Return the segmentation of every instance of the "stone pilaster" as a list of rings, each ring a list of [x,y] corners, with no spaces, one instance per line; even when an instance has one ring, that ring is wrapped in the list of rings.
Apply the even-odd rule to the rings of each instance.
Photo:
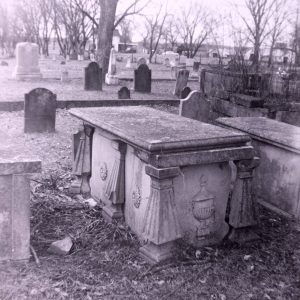
[[[76,153],[74,156],[75,158],[73,164],[73,173],[76,177],[75,181],[71,185],[70,192],[77,194],[78,193],[90,193],[90,188],[89,181],[91,174],[91,159],[92,139],[94,131],[94,128],[84,123],[84,128],[81,132],[81,134]]]
[[[116,151],[115,157],[112,169],[109,176],[105,191],[105,195],[106,199],[109,203],[109,205],[104,206],[102,212],[103,216],[107,221],[111,221],[114,219],[119,219],[124,217],[123,209],[123,205],[125,201],[125,164],[126,144],[122,142],[113,141],[112,146]]]
[[[156,263],[169,258],[172,256],[172,250],[174,241],[182,236],[175,205],[173,185],[173,178],[179,174],[179,168],[175,167],[172,168],[158,169],[152,166],[146,166],[146,172],[151,178],[151,189],[145,216],[143,231],[143,235],[147,241],[146,245],[140,248],[140,255],[145,259],[151,263]]]
[[[251,228],[256,225],[255,209],[254,204],[253,197],[252,184],[253,172],[255,168],[259,165],[259,158],[255,156],[255,158],[247,160],[234,161],[237,168],[237,172],[236,181],[235,181],[232,195],[230,205],[229,223],[232,227],[232,230],[229,236],[229,239],[240,242],[252,240],[257,238],[256,234],[253,233]]]

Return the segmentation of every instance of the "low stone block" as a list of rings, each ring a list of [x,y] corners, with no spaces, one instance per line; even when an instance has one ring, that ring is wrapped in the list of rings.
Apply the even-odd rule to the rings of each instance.
[[[263,107],[264,103],[264,100],[260,98],[247,95],[239,94],[231,94],[230,97],[230,101],[236,104],[244,106],[250,108],[254,108]]]
[[[13,158],[10,162],[7,160],[3,162],[3,158],[0,162],[0,250],[0,261],[5,260],[28,260],[30,256],[30,251],[29,247],[30,243],[30,210],[29,206],[30,196],[30,183],[28,173],[39,172],[41,171],[41,162],[39,161],[33,162],[29,160],[24,160],[21,162],[14,161]]]

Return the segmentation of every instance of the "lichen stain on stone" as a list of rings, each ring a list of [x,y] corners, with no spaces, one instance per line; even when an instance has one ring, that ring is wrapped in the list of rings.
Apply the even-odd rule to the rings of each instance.
[[[0,227],[1,229],[1,225],[7,223],[9,220],[9,216],[10,216],[9,212],[0,212]]]

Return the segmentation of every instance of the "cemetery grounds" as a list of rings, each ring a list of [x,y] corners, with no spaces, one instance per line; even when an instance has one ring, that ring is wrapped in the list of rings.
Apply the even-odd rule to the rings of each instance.
[[[1,263],[0,268],[0,299],[222,299],[300,299],[300,233],[295,230],[291,222],[258,206],[259,220],[256,232],[261,239],[242,246],[225,240],[222,245],[194,249],[184,244],[178,244],[174,259],[151,267],[139,257],[138,250],[141,244],[123,223],[106,224],[101,215],[101,208],[97,206],[92,208],[85,202],[89,195],[72,195],[67,191],[73,178],[71,173],[72,161],[72,134],[77,132],[80,126],[79,120],[70,116],[66,110],[57,110],[56,133],[34,134],[23,134],[23,111],[11,112],[0,112],[1,129],[11,136],[24,152],[41,158],[43,171],[41,175],[35,175],[31,181],[31,235],[32,257],[28,263]],[[41,68],[44,78],[39,81],[28,82],[17,82],[10,79],[14,61],[8,60],[9,66],[0,68],[0,101],[23,101],[24,94],[37,87],[45,87],[58,95],[58,100],[117,99],[117,91],[120,87],[111,87],[103,86],[104,92],[84,92],[83,87],[82,69],[87,62],[67,62],[66,66],[50,60],[41,61]],[[132,99],[175,99],[172,93],[175,82],[162,81],[153,83],[151,96],[132,93]],[[70,235],[73,242],[71,253],[65,256],[54,255],[46,252],[51,243]],[[168,77],[170,71],[159,65],[150,65],[154,73]],[[61,69],[67,66],[71,79],[63,84],[59,80]],[[171,113],[178,113],[178,108],[163,106],[155,106]],[[125,63],[119,63],[118,70],[129,76],[133,71],[124,70]],[[198,83],[189,84],[195,90]],[[133,82],[124,82],[130,88]]]

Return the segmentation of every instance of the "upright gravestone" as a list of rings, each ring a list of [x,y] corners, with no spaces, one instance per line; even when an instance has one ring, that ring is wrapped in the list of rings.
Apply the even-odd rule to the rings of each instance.
[[[147,64],[147,60],[144,58],[142,57],[138,59],[137,64],[138,67],[143,64]]]
[[[37,88],[25,94],[24,115],[25,119],[24,128],[24,133],[43,132],[54,132],[55,130],[56,101],[56,95],[50,91],[44,88]]]
[[[198,91],[192,91],[188,96],[187,98],[183,99],[180,100],[180,106],[179,113],[181,116],[207,123],[210,121],[209,116],[210,118],[211,106],[210,101],[206,99],[203,94],[202,94]]]
[[[84,68],[84,89],[87,90],[96,90],[101,91],[102,89],[102,70],[96,62],[90,62],[88,66]]]
[[[145,93],[151,93],[151,80],[152,74],[151,76],[151,71],[147,65],[145,64],[143,64],[139,66],[138,69],[134,70],[134,90],[138,92]]]
[[[193,70],[194,72],[198,72],[200,67],[200,62],[194,62],[193,65]]]
[[[183,89],[183,88],[187,86],[188,79],[189,75],[189,72],[190,71],[182,69],[184,70],[179,70],[177,75],[175,88],[174,91],[174,95],[180,97],[180,93]]]
[[[112,48],[110,53],[110,57],[109,62],[108,72],[106,75],[105,79],[105,83],[108,85],[118,85],[119,83],[119,79],[117,75],[115,74],[117,73],[116,66],[116,53],[114,49],[115,48]]]
[[[185,87],[184,87],[180,94],[180,99],[184,99],[190,94],[191,90],[191,88],[187,86]]]
[[[124,86],[123,88],[122,86],[118,92],[118,99],[130,99],[130,90],[126,87]]]
[[[26,79],[31,79],[38,78],[42,77],[39,66],[39,52],[38,45],[33,43],[25,42],[21,43],[18,43],[16,47],[16,65],[15,69],[13,73],[13,77],[19,80]]]
[[[166,58],[164,62],[164,63],[166,67],[170,67],[170,59],[168,58]]]
[[[127,58],[127,60],[125,68],[131,68],[131,58],[129,58],[131,57]]]

